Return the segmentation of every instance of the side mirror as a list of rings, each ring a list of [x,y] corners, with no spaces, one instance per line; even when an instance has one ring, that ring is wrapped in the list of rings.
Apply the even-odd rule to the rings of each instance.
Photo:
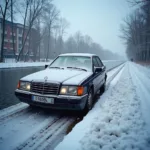
[[[97,73],[102,71],[103,69],[100,67],[94,67],[94,72]]]
[[[45,65],[45,70],[48,66],[50,65]]]
[[[103,69],[104,67],[104,70],[106,70],[106,66],[104,65]]]

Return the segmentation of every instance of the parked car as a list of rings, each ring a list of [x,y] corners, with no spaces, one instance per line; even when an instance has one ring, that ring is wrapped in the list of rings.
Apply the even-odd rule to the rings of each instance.
[[[106,68],[98,56],[94,54],[70,53],[68,54],[64,54],[60,55],[49,65],[44,66],[46,69],[26,76],[20,79],[17,89],[15,90],[15,94],[21,101],[29,104],[35,106],[33,105],[44,107],[61,109],[80,110],[87,110],[87,111],[91,109],[93,105],[93,97],[99,90],[104,93],[105,89],[105,85],[107,76],[106,73]]]

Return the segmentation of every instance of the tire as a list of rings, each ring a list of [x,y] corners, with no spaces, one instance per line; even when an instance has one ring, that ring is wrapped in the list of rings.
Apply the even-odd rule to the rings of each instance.
[[[91,88],[90,91],[89,90],[87,101],[84,109],[83,112],[84,115],[88,113],[88,111],[92,109],[93,105],[93,90]]]
[[[106,79],[104,83],[101,87],[100,90],[100,94],[103,94],[105,92],[106,88]]]

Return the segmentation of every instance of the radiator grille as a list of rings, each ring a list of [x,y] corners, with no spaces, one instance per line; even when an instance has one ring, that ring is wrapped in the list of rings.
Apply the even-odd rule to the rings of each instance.
[[[40,82],[32,82],[31,85],[31,92],[37,93],[45,95],[49,94],[53,95],[57,95],[59,91],[59,84],[50,83],[46,83],[42,82],[44,83]]]

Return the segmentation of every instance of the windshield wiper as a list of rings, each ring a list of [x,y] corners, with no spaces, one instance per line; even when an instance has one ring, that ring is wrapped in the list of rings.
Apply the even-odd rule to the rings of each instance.
[[[61,69],[65,69],[64,68],[58,67],[48,67],[51,68]]]
[[[84,70],[82,71],[87,71],[87,70],[82,68],[76,67],[66,67],[68,68],[75,69]]]

